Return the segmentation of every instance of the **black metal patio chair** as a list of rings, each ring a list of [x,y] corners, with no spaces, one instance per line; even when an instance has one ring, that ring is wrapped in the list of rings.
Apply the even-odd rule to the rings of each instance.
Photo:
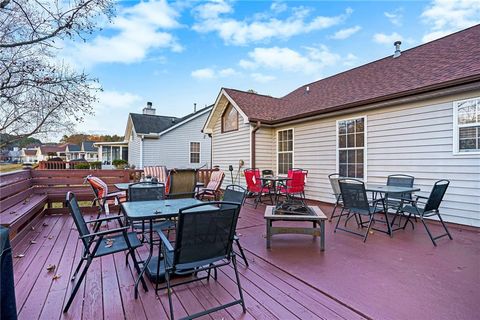
[[[161,200],[165,199],[165,187],[164,183],[156,182],[141,182],[129,185],[128,194],[128,201],[146,201]],[[171,228],[175,227],[175,222],[171,220],[160,219],[153,223],[153,230],[158,230],[158,231],[171,229]],[[145,232],[149,231],[145,224],[145,220],[141,222],[137,222],[132,225],[134,230],[141,232],[142,236],[142,242],[145,242]]]
[[[434,241],[447,235],[451,241],[453,239],[444,222],[439,212],[439,208],[450,182],[449,180],[440,180],[435,183],[429,196],[430,197],[426,197],[417,195],[415,200],[409,204],[402,207],[401,211],[409,214],[403,228],[405,228],[412,216],[419,217],[435,247],[438,244]],[[434,238],[432,234],[425,221],[425,217],[431,217],[433,216],[437,216],[443,227],[445,231],[445,233],[435,237]],[[419,206],[419,203],[421,206],[421,200],[426,201],[423,207]]]
[[[399,218],[398,224],[400,227],[402,217],[403,215],[401,211],[401,208],[405,202],[410,202],[412,199],[412,193],[408,192],[409,193],[392,193],[388,194],[387,203],[387,209],[393,209],[395,214],[392,221],[392,225],[394,225],[396,219]],[[409,187],[413,187],[415,178],[413,176],[402,174],[395,174],[387,176],[387,186]],[[414,225],[412,222],[412,226],[414,229]]]
[[[387,233],[391,235],[390,225],[386,211],[384,198],[379,198],[369,202],[363,181],[356,179],[340,179],[338,180],[341,192],[341,196],[343,201],[343,207],[336,224],[334,231],[339,230],[345,231],[363,237],[363,241],[365,242],[372,226],[372,224],[375,219],[375,214],[383,213],[385,216],[386,222],[388,229]],[[352,215],[356,217],[356,220],[358,215],[357,225],[363,228],[366,223],[368,228],[364,234],[350,230],[350,229],[338,227],[342,216],[346,216],[348,220]],[[368,217],[368,221],[362,221],[362,216]],[[385,231],[377,229],[378,231],[385,232]],[[381,203],[380,207],[377,205]]]
[[[240,298],[228,303],[188,316],[187,319],[192,319],[238,304],[242,306],[244,312],[246,312],[237,266],[236,256],[232,248],[240,207],[239,203],[229,202],[209,202],[188,207],[180,210],[176,235],[175,248],[163,233],[159,233],[162,243],[162,249],[165,267],[165,278],[170,311],[170,320],[174,319],[172,299],[172,287],[205,279],[209,280],[213,268],[215,281],[217,278],[217,268],[233,264],[238,289]],[[171,284],[171,278],[174,274],[191,273],[193,269],[195,273],[194,278]],[[201,211],[201,206],[217,205],[224,208]],[[201,277],[197,276],[201,271],[206,271],[208,275]]]
[[[142,245],[135,232],[127,232],[128,226],[123,227],[119,216],[115,216],[97,219],[86,222],[82,214],[75,196],[72,192],[68,192],[66,198],[67,205],[75,224],[84,248],[80,261],[72,277],[71,282],[75,281],[76,277],[84,262],[86,263],[78,279],[74,285],[70,296],[63,310],[64,313],[67,312],[94,258],[96,258],[119,252],[128,251],[127,258],[129,254],[132,258],[136,271],[140,274],[140,269],[135,254],[135,249]],[[109,230],[99,231],[100,226],[103,222],[116,220],[121,227]],[[86,225],[93,222],[96,226],[92,233]],[[141,280],[144,290],[149,291],[142,276]]]
[[[245,200],[247,193],[246,189],[239,185],[228,185],[225,189],[223,200],[225,202],[232,202],[240,204],[241,207]],[[238,236],[235,232],[234,240],[239,250],[239,252],[247,267],[249,267],[249,264],[242,247]],[[226,204],[222,204],[219,208],[225,208],[229,206]]]
[[[337,217],[339,217],[335,215],[336,209],[340,206],[342,206],[342,203],[341,192],[338,180],[342,178],[341,177],[339,173],[334,173],[329,175],[328,174],[329,181],[331,185],[334,197],[335,197],[335,204],[333,209],[328,220],[328,221],[332,221],[333,218]]]

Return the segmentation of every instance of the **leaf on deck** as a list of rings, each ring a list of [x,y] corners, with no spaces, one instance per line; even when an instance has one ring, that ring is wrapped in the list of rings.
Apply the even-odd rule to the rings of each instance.
[[[113,245],[114,239],[107,239],[105,241],[106,243],[105,247],[108,248],[112,247]]]
[[[49,224],[45,222],[41,225],[45,227],[49,225]]]
[[[13,257],[15,258],[22,258],[26,255],[24,254],[19,254],[15,256]]]
[[[31,239],[30,244],[36,244],[37,242],[38,241],[32,240]]]
[[[60,278],[62,276],[59,274],[55,274],[52,278],[52,280],[56,280]]]
[[[51,272],[55,270],[56,269],[56,265],[52,264],[49,264],[46,268],[48,272]]]

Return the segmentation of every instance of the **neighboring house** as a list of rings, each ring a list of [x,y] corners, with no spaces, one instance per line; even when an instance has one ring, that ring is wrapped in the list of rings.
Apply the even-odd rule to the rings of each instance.
[[[80,154],[81,148],[79,145],[73,144],[66,144],[65,147],[65,160],[68,161],[81,158]]]
[[[95,161],[99,161],[98,158],[98,148],[95,146],[93,141],[84,141],[81,143],[80,152],[80,158],[85,159],[85,160],[90,162]]]
[[[236,167],[240,159],[245,160],[245,167],[272,169],[279,174],[286,174],[289,168],[295,167],[309,170],[306,192],[307,198],[328,202],[334,201],[327,175],[339,171],[341,175],[362,179],[371,183],[385,183],[388,175],[401,173],[415,176],[415,185],[421,188],[420,195],[428,195],[435,181],[448,178],[451,183],[441,208],[443,218],[447,221],[480,227],[480,25],[465,30],[403,52],[395,58],[390,56],[336,75],[305,85],[281,98],[222,88],[202,132],[212,134],[212,163],[227,171],[230,164]]]
[[[29,149],[25,148],[21,150],[21,154],[22,162],[32,164],[38,162],[37,157],[37,149]]]
[[[128,141],[120,141],[118,142],[95,142],[94,146],[98,148],[98,154],[99,156],[98,161],[102,162],[102,169],[112,169],[113,167],[112,162],[115,160],[123,160],[128,161]]]
[[[51,158],[56,157],[60,157],[60,154],[65,152],[65,146],[53,145],[44,145],[39,147],[38,146],[36,156],[38,161],[45,161]]]
[[[130,113],[129,116],[125,133],[125,140],[128,141],[128,163],[138,168],[142,168],[146,166],[164,165],[168,168],[198,168],[203,166],[210,167],[211,163],[211,142],[209,136],[201,132],[212,106],[206,107],[190,114],[182,118],[155,115],[155,110],[149,102],[141,114]]]
[[[20,151],[19,147],[13,147],[13,149],[8,152],[8,155],[9,161],[14,162],[21,162],[21,149]]]

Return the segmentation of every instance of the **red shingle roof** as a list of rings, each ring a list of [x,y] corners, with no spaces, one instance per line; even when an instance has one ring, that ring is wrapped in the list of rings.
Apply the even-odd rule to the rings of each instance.
[[[480,80],[480,24],[470,28],[402,52],[401,56],[397,58],[390,56],[350,70],[303,86],[281,98],[277,98],[231,89],[225,89],[226,93],[234,100],[251,121],[259,120],[268,123],[276,123],[284,121],[328,112],[409,95]],[[306,86],[309,86],[309,93],[306,92]]]

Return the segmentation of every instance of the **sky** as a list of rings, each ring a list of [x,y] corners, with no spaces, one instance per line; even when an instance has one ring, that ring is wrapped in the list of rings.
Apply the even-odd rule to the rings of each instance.
[[[95,115],[87,118],[74,129],[77,133],[123,135],[129,113],[141,113],[148,100],[152,102],[157,114],[180,117],[192,112],[195,102],[198,108],[213,104],[222,87],[244,90],[252,89],[259,93],[280,97],[303,85],[393,54],[395,40],[402,40],[401,50],[405,50],[473,25],[480,23],[480,1],[463,0],[403,1],[272,1],[178,1],[153,0],[149,1],[118,1],[116,15],[111,22],[99,20],[102,30],[93,34],[86,42],[78,41],[64,45],[60,55],[63,60],[99,79],[103,91],[98,95],[99,101],[94,107]]]

